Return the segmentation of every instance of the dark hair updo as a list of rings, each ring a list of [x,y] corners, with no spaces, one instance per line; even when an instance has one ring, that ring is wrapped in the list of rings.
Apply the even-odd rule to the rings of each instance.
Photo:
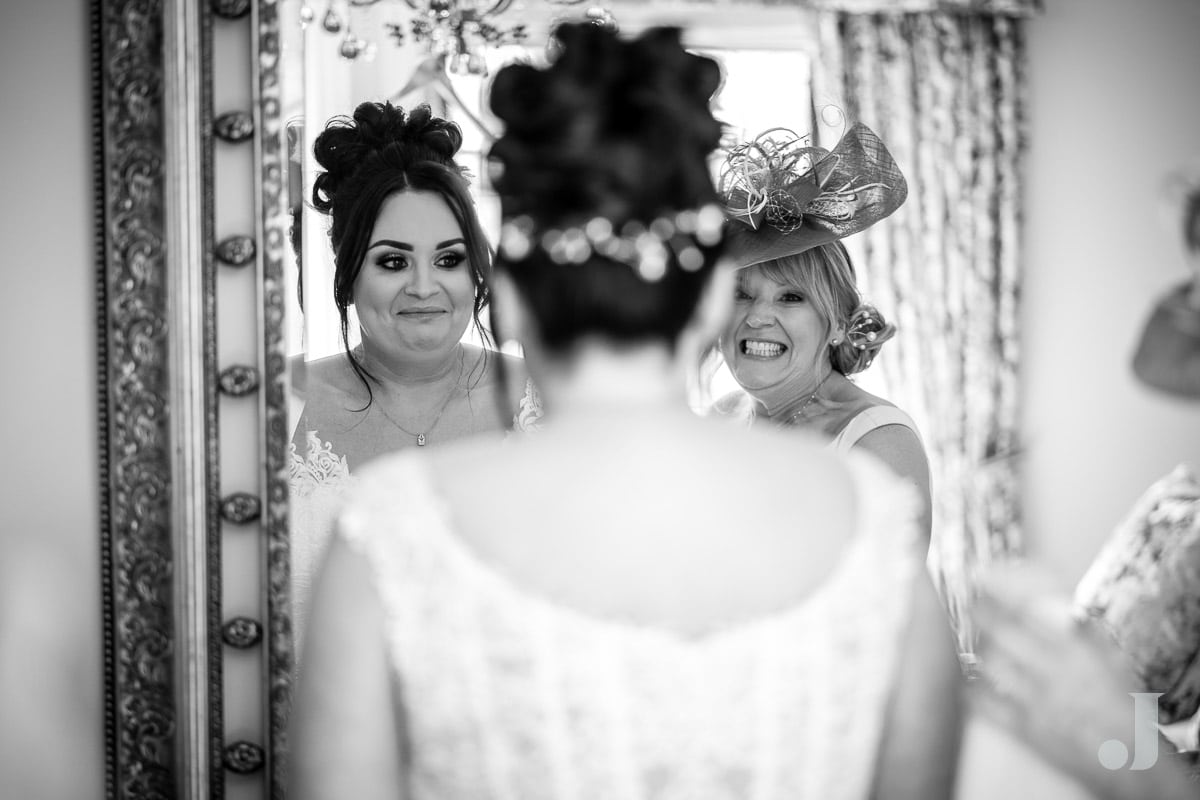
[[[496,76],[490,93],[491,110],[504,122],[504,134],[489,151],[504,218],[528,217],[538,232],[582,226],[600,216],[617,229],[632,221],[648,225],[658,217],[718,202],[706,160],[719,143],[722,129],[709,110],[709,101],[719,84],[721,71],[714,60],[685,52],[677,28],[654,28],[627,42],[608,29],[589,23],[573,23],[557,28],[558,56],[546,69],[520,63],[504,67]],[[549,351],[562,352],[586,336],[596,335],[622,344],[656,339],[672,345],[692,316],[702,290],[722,249],[718,242],[698,246],[704,263],[681,268],[674,252],[660,280],[646,281],[630,265],[592,253],[581,263],[562,264],[554,261],[542,247],[534,247],[520,261],[497,255],[497,268],[508,272],[536,318],[540,340]]]
[[[335,260],[334,299],[339,312],[343,342],[356,373],[365,381],[369,376],[349,351],[347,308],[352,304],[354,285],[364,261],[375,222],[387,197],[406,190],[436,193],[444,199],[462,229],[475,287],[473,315],[477,328],[486,336],[479,315],[489,300],[490,252],[469,190],[465,170],[453,159],[463,141],[458,124],[432,115],[429,105],[420,105],[407,112],[389,103],[365,102],[356,107],[352,118],[338,117],[330,120],[314,142],[314,154],[322,169],[315,178],[312,194],[313,207],[331,218],[330,236]]]

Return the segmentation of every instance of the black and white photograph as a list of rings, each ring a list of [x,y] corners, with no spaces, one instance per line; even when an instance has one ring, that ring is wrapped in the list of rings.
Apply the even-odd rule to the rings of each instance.
[[[1172,800],[1200,799],[1200,102],[1200,0],[50,0],[16,4],[2,14],[4,276],[0,607],[0,797],[27,800]]]

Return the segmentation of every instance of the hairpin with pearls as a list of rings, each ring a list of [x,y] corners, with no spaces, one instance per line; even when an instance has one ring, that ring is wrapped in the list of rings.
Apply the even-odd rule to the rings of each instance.
[[[698,271],[704,264],[704,256],[697,244],[710,248],[722,240],[725,215],[720,205],[714,204],[660,216],[647,224],[637,220],[628,220],[617,230],[611,220],[597,216],[581,226],[548,229],[539,232],[532,218],[526,215],[514,217],[503,224],[500,236],[500,254],[509,262],[523,261],[536,248],[541,248],[553,262],[560,264],[581,264],[596,255],[632,266],[643,280],[654,282],[665,276],[671,252],[681,268],[687,271]]]
[[[866,303],[861,303],[852,314],[848,323],[846,331],[846,341],[859,350],[864,350],[877,344],[879,345],[891,338],[895,331],[895,326],[883,320],[878,311],[872,306]]]

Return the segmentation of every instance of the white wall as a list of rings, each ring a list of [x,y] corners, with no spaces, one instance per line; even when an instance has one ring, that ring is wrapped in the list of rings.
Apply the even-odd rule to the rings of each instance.
[[[1200,3],[1195,0],[1046,0],[1044,14],[1029,23],[1030,143],[1027,176],[1027,235],[1022,332],[1024,404],[1026,527],[1030,550],[1047,558],[1070,584],[1080,577],[1104,539],[1148,485],[1183,460],[1200,469],[1200,401],[1178,401],[1137,384],[1129,365],[1141,327],[1155,299],[1186,276],[1178,222],[1168,224],[1158,197],[1167,172],[1200,156]]]
[[[4,284],[0,296],[0,449],[0,783],[4,797],[41,798],[99,797],[102,792],[101,661],[96,411],[88,4],[72,0],[45,0],[5,12],[0,29],[0,104],[4,111],[0,166],[0,260]]]
[[[1174,401],[1136,383],[1129,366],[1140,328],[1156,297],[1186,277],[1177,225],[1169,228],[1158,204],[1158,190],[1167,171],[1200,156],[1200,3],[1195,0],[1045,0],[1045,12],[1028,24],[1030,102],[1022,336],[1025,455],[1023,486],[1028,551],[1049,563],[1068,589],[1076,582],[1113,528],[1147,485],[1183,460],[1200,468],[1200,402]],[[976,719],[967,728],[960,785],[963,800],[1003,800],[1017,796],[1038,800],[1081,800],[1086,794],[1040,763],[1010,737]]]

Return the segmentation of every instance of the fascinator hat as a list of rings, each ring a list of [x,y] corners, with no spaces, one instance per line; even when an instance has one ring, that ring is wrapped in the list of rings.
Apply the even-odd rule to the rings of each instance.
[[[727,214],[726,251],[742,268],[796,254],[864,230],[894,212],[907,198],[907,183],[884,143],[866,125],[854,123],[831,151],[808,144],[808,139],[784,128],[771,129],[731,149],[722,165],[718,186]]]
[[[1200,399],[1200,159],[1175,171],[1167,180],[1164,209],[1170,213],[1174,224],[1181,219],[1185,258],[1192,274],[1159,299],[1144,326],[1133,360],[1133,372],[1145,385],[1180,397]]]

